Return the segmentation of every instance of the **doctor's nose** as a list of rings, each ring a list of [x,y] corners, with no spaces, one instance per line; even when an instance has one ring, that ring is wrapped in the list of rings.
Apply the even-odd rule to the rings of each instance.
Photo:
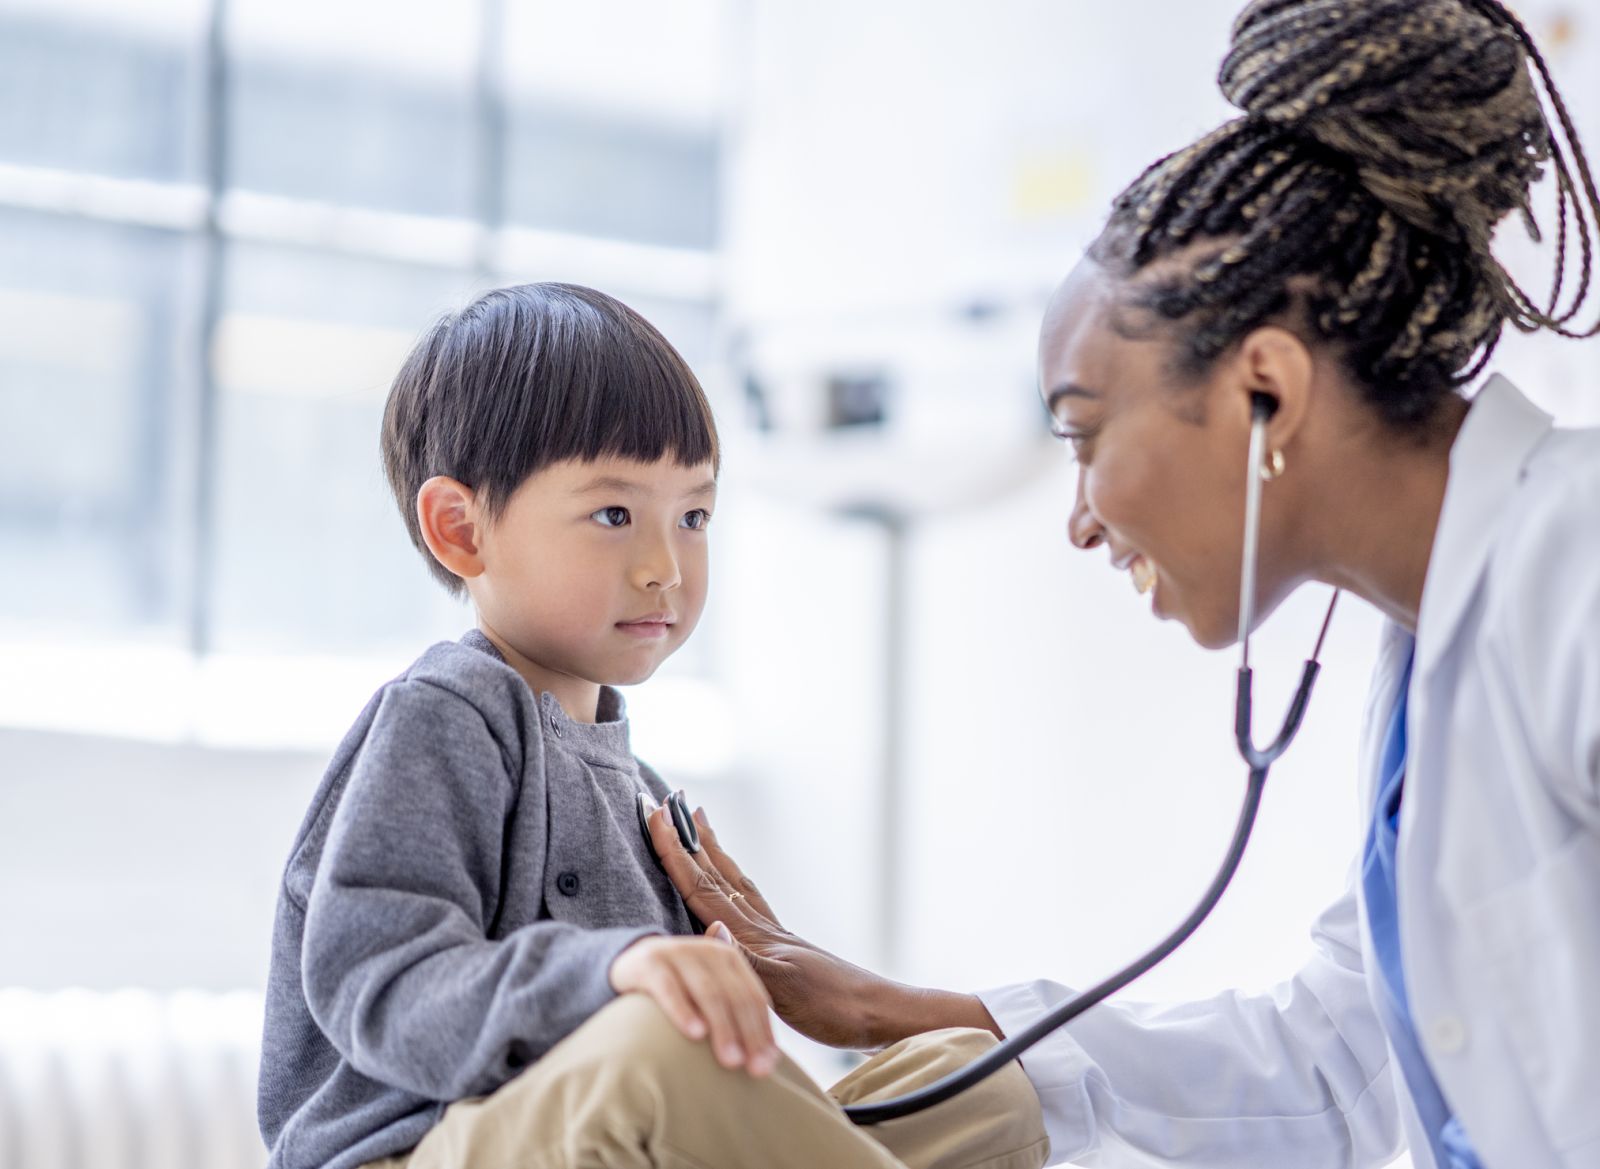
[[[1070,542],[1081,550],[1090,550],[1104,542],[1105,534],[1104,529],[1089,509],[1080,490],[1077,495],[1067,523],[1067,532]]]

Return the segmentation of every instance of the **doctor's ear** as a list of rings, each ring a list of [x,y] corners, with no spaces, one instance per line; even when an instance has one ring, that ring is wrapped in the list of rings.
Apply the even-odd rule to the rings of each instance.
[[[436,476],[425,481],[418,490],[416,505],[419,532],[429,551],[446,570],[464,580],[480,576],[485,568],[480,547],[480,525],[483,521],[475,494],[469,487],[450,477]]]
[[[1302,424],[1308,411],[1316,361],[1306,343],[1289,330],[1275,326],[1263,326],[1250,332],[1240,342],[1234,359],[1240,387],[1247,396],[1246,409],[1252,418],[1257,410],[1265,411],[1268,418],[1267,438],[1270,449],[1281,450],[1289,444]]]

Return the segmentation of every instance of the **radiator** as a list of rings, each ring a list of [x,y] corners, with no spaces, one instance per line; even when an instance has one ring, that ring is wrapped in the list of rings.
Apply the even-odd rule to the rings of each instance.
[[[32,991],[0,988],[0,1169],[260,1169],[266,1159],[255,1121],[255,1087],[263,1004],[255,993]]]

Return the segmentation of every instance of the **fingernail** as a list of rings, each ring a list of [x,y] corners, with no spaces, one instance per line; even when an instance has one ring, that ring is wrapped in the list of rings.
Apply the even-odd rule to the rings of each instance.
[[[737,1066],[743,1062],[743,1051],[735,1044],[726,1044],[720,1050],[723,1061],[730,1066]]]

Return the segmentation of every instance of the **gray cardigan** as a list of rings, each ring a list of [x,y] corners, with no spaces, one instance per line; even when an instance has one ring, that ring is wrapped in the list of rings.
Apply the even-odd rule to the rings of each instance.
[[[476,630],[457,643],[438,644],[375,695],[335,753],[293,845],[280,890],[268,982],[258,1113],[272,1169],[344,1169],[413,1148],[454,1100],[491,1093],[614,998],[607,977],[612,959],[646,933],[692,934],[695,925],[641,838],[634,804],[638,790],[663,799],[666,785],[632,756],[621,697],[605,687],[595,725],[570,721],[552,696],[536,694]]]

